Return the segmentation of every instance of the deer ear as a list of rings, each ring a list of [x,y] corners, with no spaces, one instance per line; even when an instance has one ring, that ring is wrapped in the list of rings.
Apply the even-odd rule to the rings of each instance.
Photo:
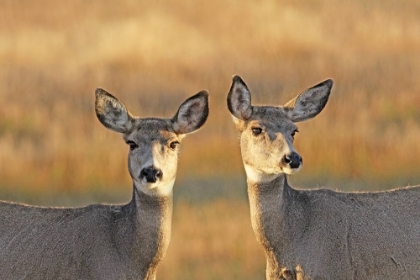
[[[99,87],[95,92],[96,98],[95,104],[95,108],[96,114],[100,122],[106,127],[114,131],[121,133],[125,133],[131,129],[132,125],[132,117],[130,113],[126,109],[125,105],[116,98],[109,93]]]
[[[199,129],[206,121],[209,113],[208,98],[208,92],[204,90],[189,98],[180,106],[176,114],[172,119],[174,131],[178,134],[187,134],[195,131]]]
[[[322,111],[325,106],[327,102],[333,85],[333,80],[329,79],[313,87],[308,89],[296,97],[285,104],[284,108],[290,120],[294,122],[298,122],[303,121],[310,119],[314,117]]]
[[[252,113],[251,99],[251,95],[246,84],[239,76],[235,75],[233,78],[232,83],[230,90],[228,94],[227,101],[228,108],[231,114],[236,118],[240,120],[245,120],[249,119]]]

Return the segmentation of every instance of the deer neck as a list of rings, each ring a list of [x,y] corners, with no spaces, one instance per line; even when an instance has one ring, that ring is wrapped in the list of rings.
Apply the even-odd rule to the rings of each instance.
[[[267,260],[267,279],[277,279],[271,275],[278,274],[281,269],[281,265],[279,262],[282,258],[283,248],[288,244],[287,235],[287,226],[290,220],[288,211],[295,191],[288,185],[286,175],[283,174],[269,182],[257,183],[248,180],[248,192],[250,207],[251,221],[252,227],[256,236],[257,240],[264,248]]]
[[[132,226],[128,229],[133,232],[119,233],[120,241],[125,252],[131,252],[130,256],[133,261],[132,265],[136,267],[136,270],[141,272],[145,276],[141,279],[155,279],[156,269],[157,265],[163,258],[167,250],[169,244],[171,232],[171,227],[173,200],[172,194],[161,196],[152,196],[144,193],[138,190],[134,187],[132,202],[125,206],[129,214],[129,222]],[[141,275],[135,275],[136,278]]]

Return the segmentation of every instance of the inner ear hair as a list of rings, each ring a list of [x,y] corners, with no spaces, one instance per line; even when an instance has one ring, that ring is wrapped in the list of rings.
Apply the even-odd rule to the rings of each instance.
[[[252,115],[251,96],[250,91],[245,83],[240,77],[235,75],[233,78],[232,84],[228,94],[227,101],[228,108],[232,115],[239,119],[246,120]]]

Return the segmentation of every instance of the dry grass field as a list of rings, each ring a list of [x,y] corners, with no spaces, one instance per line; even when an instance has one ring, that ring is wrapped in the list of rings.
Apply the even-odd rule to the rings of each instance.
[[[307,88],[331,77],[335,82],[331,98],[324,111],[316,119],[300,124],[295,146],[304,159],[304,169],[292,179],[293,185],[300,188],[326,187],[343,190],[377,190],[420,183],[420,2],[415,0],[329,1],[324,0],[204,1],[103,1],[3,0],[0,7],[0,199],[45,205],[77,206],[93,202],[124,202],[130,198],[131,186],[126,164],[127,148],[119,135],[105,129],[97,120],[94,113],[94,91],[98,86],[104,88],[122,100],[132,112],[141,116],[173,116],[182,101],[204,88],[210,91],[210,116],[205,126],[183,142],[176,185],[172,241],[167,256],[158,271],[158,279],[264,279],[264,257],[251,231],[245,188],[245,182],[237,139],[226,105],[226,97],[233,74],[239,74],[248,83],[255,103],[282,104]]]

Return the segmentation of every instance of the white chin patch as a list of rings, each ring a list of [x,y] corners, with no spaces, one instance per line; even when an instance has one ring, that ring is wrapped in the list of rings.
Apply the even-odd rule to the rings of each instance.
[[[147,182],[145,179],[141,182],[144,187],[150,189],[157,189],[159,187],[160,183],[159,181],[158,181],[154,183],[151,183]]]
[[[279,176],[279,174],[271,174],[265,173],[250,166],[246,164],[244,164],[246,174],[249,181],[257,183],[264,183],[269,182],[273,180]]]
[[[300,171],[301,167],[301,165],[297,168],[283,167],[282,170],[285,174],[291,175],[296,173]]]
[[[156,194],[164,196],[167,196],[172,194],[174,182],[175,181],[174,179],[169,182],[166,182],[158,181],[154,183],[149,183],[145,180],[143,180],[139,183],[136,183],[136,188],[147,194],[152,195],[156,195]]]
[[[301,165],[297,168],[283,167],[279,173],[279,171],[271,173],[266,173],[260,170],[258,170],[249,165],[245,164],[244,165],[245,169],[248,180],[252,181],[253,182],[266,183],[271,181],[278,177],[282,173],[289,175],[295,174],[296,173],[300,171],[302,165]]]

